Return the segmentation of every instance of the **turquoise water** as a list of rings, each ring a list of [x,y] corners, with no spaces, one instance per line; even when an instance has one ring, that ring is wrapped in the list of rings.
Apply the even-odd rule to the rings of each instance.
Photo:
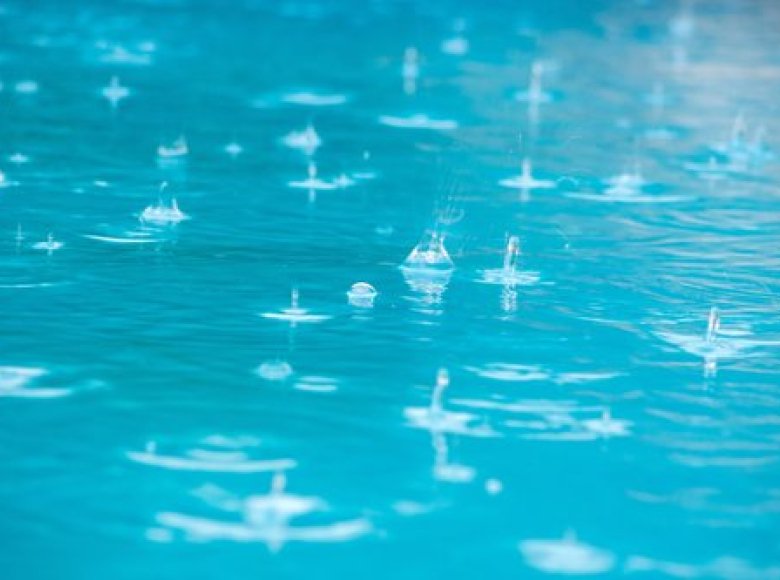
[[[9,0],[0,9],[0,289],[4,306],[0,331],[0,578],[522,578],[558,574],[674,578],[780,578],[779,168],[772,146],[778,129],[780,7],[768,1],[471,3],[340,2],[40,2]],[[368,282],[378,295],[347,298],[351,285]],[[189,154],[159,157],[183,134]],[[525,157],[537,182],[516,180]],[[423,252],[400,268],[418,242]]]

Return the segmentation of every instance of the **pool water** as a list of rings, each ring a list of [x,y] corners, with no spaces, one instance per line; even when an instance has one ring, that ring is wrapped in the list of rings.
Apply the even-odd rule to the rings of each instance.
[[[655,1],[441,2],[197,1],[27,2],[6,0],[0,8],[0,347],[0,578],[531,578],[551,574],[678,578],[780,578],[780,189],[777,157],[780,5],[763,1],[665,2]]]

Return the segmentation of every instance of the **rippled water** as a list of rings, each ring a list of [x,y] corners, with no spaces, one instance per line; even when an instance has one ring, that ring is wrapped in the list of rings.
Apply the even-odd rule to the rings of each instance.
[[[780,6],[768,1],[471,3],[184,2],[36,3],[9,0],[0,9],[0,292],[3,304],[0,362],[0,578],[406,578],[529,577],[548,573],[687,578],[780,578],[779,168],[773,148],[778,128]],[[515,236],[520,254],[504,263],[509,236]]]

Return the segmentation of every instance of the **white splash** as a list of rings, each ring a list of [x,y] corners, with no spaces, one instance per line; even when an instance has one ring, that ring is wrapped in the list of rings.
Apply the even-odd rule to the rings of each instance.
[[[101,95],[108,100],[112,107],[116,107],[120,101],[126,98],[130,95],[130,89],[121,85],[117,76],[113,76],[110,81],[109,85],[101,89]]]
[[[280,311],[260,313],[260,316],[264,318],[289,322],[293,325],[300,323],[318,323],[331,319],[331,315],[312,314],[310,311],[299,306],[299,292],[297,288],[293,288],[291,292],[291,297],[290,306]]]
[[[457,129],[458,125],[457,121],[449,119],[439,119],[433,118],[425,114],[415,114],[406,116],[381,115],[378,120],[380,124],[396,128],[415,129],[425,129],[445,131]]]
[[[601,417],[597,419],[591,419],[583,420],[581,423],[585,430],[598,436],[604,438],[619,437],[623,437],[631,435],[630,429],[633,423],[627,420],[614,419],[611,415],[611,411],[607,408],[603,412]]]
[[[292,104],[306,106],[322,107],[335,106],[345,104],[348,100],[347,95],[339,93],[321,93],[310,91],[298,91],[283,94],[281,98],[282,102]]]
[[[503,268],[491,269],[481,271],[481,277],[477,280],[482,283],[509,286],[524,286],[536,284],[540,281],[540,276],[538,272],[523,270],[519,270],[519,259],[521,254],[519,237],[515,236],[510,236],[507,241],[504,257]]]
[[[568,197],[592,201],[611,203],[671,203],[692,200],[691,196],[661,194],[648,192],[646,188],[651,184],[640,174],[638,167],[634,167],[633,171],[621,173],[607,178],[603,180],[604,187],[600,193],[588,193],[580,192],[566,193]]]
[[[447,272],[453,269],[454,265],[444,245],[444,235],[433,230],[428,237],[416,245],[409,254],[400,267],[404,270],[419,272]]]
[[[449,375],[446,369],[440,369],[437,374],[436,381],[433,391],[430,404],[426,407],[408,407],[404,409],[404,414],[410,427],[425,429],[434,432],[487,437],[495,434],[486,426],[471,426],[479,417],[469,413],[446,411],[443,406],[443,394],[449,383]]]
[[[708,314],[706,330],[701,334],[662,330],[655,332],[657,336],[669,344],[689,354],[703,359],[705,376],[714,376],[717,370],[717,364],[719,360],[728,360],[750,356],[750,351],[758,347],[771,346],[777,346],[780,342],[770,339],[761,339],[753,338],[751,327],[745,324],[733,323],[727,328],[721,328],[721,316],[717,307],[712,307]]]
[[[561,540],[530,539],[520,542],[519,549],[527,564],[531,567],[546,573],[557,574],[602,574],[611,571],[615,564],[615,557],[611,552],[578,541],[575,535],[569,531]]]
[[[307,155],[311,155],[324,143],[313,126],[310,124],[302,131],[293,131],[286,135],[282,139],[282,143],[286,146],[291,148],[300,150]]]
[[[32,387],[31,383],[49,373],[45,369],[33,367],[0,366],[0,397],[17,398],[44,399],[59,398],[71,395],[73,390],[62,388],[52,388]]]
[[[733,175],[743,172],[746,166],[731,162],[719,162],[715,156],[710,156],[706,162],[687,162],[682,165],[687,170],[697,174],[701,178],[709,180],[721,180]]]
[[[542,76],[544,68],[542,62],[536,61],[532,64],[530,72],[529,85],[527,89],[522,91],[518,91],[515,95],[516,100],[534,105],[551,102],[553,99],[551,94],[543,90],[542,85]]]
[[[127,237],[110,236],[95,234],[86,234],[82,237],[101,242],[115,244],[128,244],[132,245],[145,244],[158,243],[162,241],[161,239],[152,237],[135,237],[131,236]]]
[[[151,205],[146,207],[139,216],[140,221],[149,224],[161,226],[174,225],[191,218],[181,211],[178,206],[176,199],[172,198],[169,204],[165,204],[162,200],[158,201],[157,205]]]
[[[45,241],[38,242],[33,244],[32,248],[36,250],[41,250],[45,251],[49,254],[64,247],[64,243],[59,241],[55,240],[53,234],[49,233]]]
[[[469,366],[463,367],[467,370],[476,374],[481,377],[493,380],[513,382],[544,381],[550,379],[550,374],[539,366],[502,363],[490,363],[481,367]]]
[[[188,144],[185,137],[182,135],[177,138],[174,142],[169,145],[167,144],[161,144],[158,146],[157,153],[158,157],[164,160],[177,160],[185,158],[189,152]]]
[[[307,375],[301,377],[293,386],[294,389],[301,391],[321,393],[331,393],[338,390],[338,382],[335,378],[312,375]]]
[[[370,521],[364,518],[359,518],[322,525],[302,526],[291,525],[291,520],[308,514],[328,511],[328,505],[320,498],[294,495],[285,492],[286,480],[284,474],[278,472],[273,479],[269,494],[250,496],[242,501],[225,502],[225,494],[221,494],[220,503],[238,513],[240,520],[224,521],[170,512],[161,513],[157,517],[158,524],[172,531],[177,530],[184,532],[188,540],[199,542],[221,540],[241,542],[257,542],[266,544],[271,551],[277,551],[290,541],[317,542],[339,542],[348,541],[369,533],[372,528]]]
[[[256,460],[249,458],[244,452],[228,451],[215,451],[195,449],[189,451],[184,455],[164,455],[157,453],[157,445],[153,442],[148,442],[145,451],[133,451],[127,452],[128,459],[140,464],[172,470],[221,473],[251,473],[274,472],[296,468],[296,462],[291,459]]]
[[[434,451],[434,455],[433,476],[436,480],[451,483],[468,483],[474,480],[476,476],[476,470],[469,466],[458,463],[451,462],[449,459],[449,451],[446,436],[441,431],[433,431],[432,435]]]
[[[333,190],[340,187],[336,182],[326,181],[319,178],[316,163],[310,160],[307,167],[307,177],[302,180],[293,180],[288,182],[288,187],[299,189],[306,189],[311,191],[326,190]]]
[[[551,180],[537,179],[533,175],[531,160],[527,157],[522,160],[521,167],[521,171],[520,175],[515,176],[503,179],[499,181],[499,185],[509,188],[513,188],[526,190],[543,189],[551,189],[557,186],[556,182]]]

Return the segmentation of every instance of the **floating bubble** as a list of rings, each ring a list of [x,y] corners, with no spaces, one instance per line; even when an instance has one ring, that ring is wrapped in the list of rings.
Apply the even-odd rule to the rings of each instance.
[[[503,485],[501,481],[495,478],[491,478],[485,481],[485,489],[488,494],[494,496],[500,494],[503,490]]]
[[[243,151],[243,147],[239,144],[234,141],[225,145],[224,150],[227,154],[234,158],[241,154]]]
[[[277,360],[267,361],[259,365],[255,371],[257,375],[264,379],[272,381],[283,381],[290,377],[293,373],[293,369],[291,365],[285,361]]]
[[[374,287],[370,284],[365,282],[357,282],[351,286],[349,291],[347,293],[348,300],[351,305],[362,308],[369,308],[373,307],[374,301],[378,293]]]
[[[455,267],[444,245],[444,238],[443,234],[433,231],[427,239],[415,246],[406,258],[400,268],[408,271],[423,272],[449,272]]]

